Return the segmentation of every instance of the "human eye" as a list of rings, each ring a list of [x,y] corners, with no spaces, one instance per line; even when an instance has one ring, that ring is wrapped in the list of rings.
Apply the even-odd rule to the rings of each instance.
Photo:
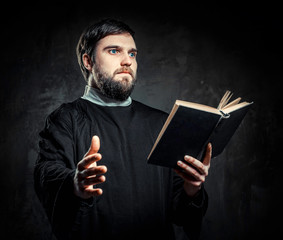
[[[109,52],[110,54],[114,55],[118,53],[119,51],[116,49],[110,49]]]
[[[135,58],[137,54],[136,52],[130,52],[129,55],[131,58]]]

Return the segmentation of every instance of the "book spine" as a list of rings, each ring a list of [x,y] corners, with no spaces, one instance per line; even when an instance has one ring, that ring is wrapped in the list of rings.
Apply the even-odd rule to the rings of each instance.
[[[220,117],[218,121],[215,126],[210,133],[210,134],[206,142],[205,141],[202,147],[202,149],[198,155],[198,156],[197,160],[198,159],[202,161],[203,161],[204,155],[205,157],[206,150],[208,143],[210,143],[213,136],[216,128],[219,126],[223,119],[229,118],[230,116],[228,113],[229,117],[223,113],[221,112],[223,111],[220,111],[222,115]]]
[[[229,118],[230,116],[230,114],[226,113],[224,113],[221,109],[220,112],[221,113],[223,118]]]

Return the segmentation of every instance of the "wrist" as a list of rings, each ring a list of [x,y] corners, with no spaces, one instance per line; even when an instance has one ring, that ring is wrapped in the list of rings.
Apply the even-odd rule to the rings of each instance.
[[[186,196],[192,197],[196,196],[199,192],[201,189],[201,185],[199,186],[194,186],[185,182],[184,183],[183,187],[185,192],[188,195]]]

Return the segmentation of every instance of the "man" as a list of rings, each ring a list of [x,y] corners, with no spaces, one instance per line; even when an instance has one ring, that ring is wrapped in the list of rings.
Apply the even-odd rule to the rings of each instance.
[[[131,99],[130,95],[136,82],[137,64],[137,49],[134,39],[134,32],[126,25],[119,21],[107,19],[90,26],[81,36],[77,48],[78,61],[87,84],[84,96],[71,103],[64,104],[48,116],[44,130],[40,134],[40,147],[38,159],[35,168],[35,188],[51,222],[53,230],[58,239],[174,239],[172,223],[182,226],[190,238],[194,239],[198,237],[202,219],[207,207],[207,195],[202,184],[207,176],[211,157],[211,145],[208,145],[203,162],[188,156],[184,156],[184,161],[178,162],[179,171],[147,164],[146,159],[160,130],[167,117],[164,112],[151,108]]]

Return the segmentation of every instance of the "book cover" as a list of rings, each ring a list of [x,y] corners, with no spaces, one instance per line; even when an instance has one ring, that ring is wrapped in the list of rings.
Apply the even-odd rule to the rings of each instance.
[[[215,157],[221,153],[224,149],[240,124],[246,114],[252,103],[246,102],[239,104],[239,98],[229,104],[227,103],[231,96],[230,92],[226,92],[224,96],[221,100],[218,108],[214,108],[204,105],[181,101],[177,100],[154,145],[148,157],[148,163],[176,169],[178,160],[183,160],[185,155],[189,155],[200,160],[202,159],[203,152],[204,152],[208,143],[211,142],[213,150],[212,153],[212,157]]]

